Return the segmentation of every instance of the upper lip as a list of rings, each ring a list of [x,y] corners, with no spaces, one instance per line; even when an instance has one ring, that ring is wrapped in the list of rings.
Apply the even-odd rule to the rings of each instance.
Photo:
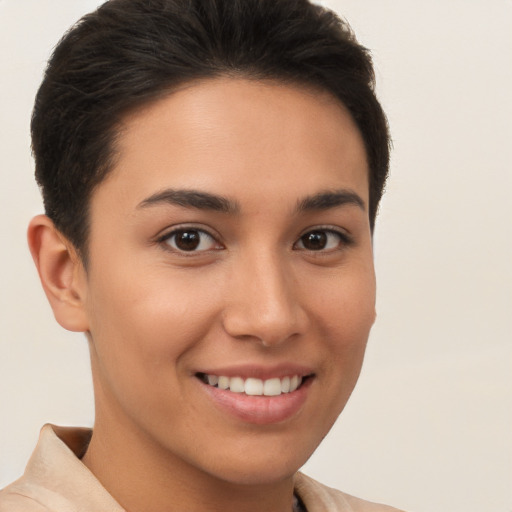
[[[231,366],[208,368],[203,368],[196,371],[195,374],[202,374],[219,376],[249,378],[257,378],[263,380],[274,378],[282,378],[296,375],[303,377],[314,374],[313,368],[307,366],[298,364],[285,363],[271,366],[266,366],[250,364],[246,364]]]

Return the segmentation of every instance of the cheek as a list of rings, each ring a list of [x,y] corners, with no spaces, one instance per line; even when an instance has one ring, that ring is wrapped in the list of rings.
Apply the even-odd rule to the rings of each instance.
[[[136,422],[142,421],[148,425],[168,424],[180,409],[178,397],[182,395],[187,369],[187,355],[197,349],[208,330],[215,313],[211,306],[211,301],[195,293],[192,301],[189,286],[175,279],[172,287],[161,280],[146,275],[144,280],[116,280],[111,274],[107,287],[96,286],[92,302],[91,325],[92,363],[97,399],[102,401],[112,414],[122,418],[126,415]]]
[[[322,288],[322,293],[319,293],[313,298],[315,313],[320,319],[318,323],[325,331],[324,333],[331,342],[341,350],[353,348],[366,343],[367,338],[376,316],[375,309],[376,289],[373,263],[369,261],[350,268],[342,269],[339,274],[330,277]]]
[[[316,314],[319,319],[317,323],[320,327],[320,337],[323,341],[327,357],[325,359],[325,384],[331,391],[324,395],[330,402],[325,409],[335,412],[335,416],[340,413],[351,393],[358,379],[362,364],[369,334],[375,319],[375,282],[373,270],[373,266],[368,265],[361,267],[360,271],[348,272],[343,276],[330,280],[316,305]]]
[[[160,379],[167,381],[174,377],[168,370],[169,366],[179,365],[180,360],[203,339],[216,314],[211,293],[191,292],[194,287],[187,279],[166,279],[162,271],[147,272],[127,280],[121,273],[112,272],[108,277],[99,274],[91,284],[92,293],[89,302],[90,331],[95,351],[112,385],[117,381],[127,382],[128,387],[135,379],[140,387]]]

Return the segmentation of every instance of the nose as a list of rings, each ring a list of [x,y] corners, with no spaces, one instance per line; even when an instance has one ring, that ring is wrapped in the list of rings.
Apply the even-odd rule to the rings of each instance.
[[[224,329],[232,336],[239,339],[257,340],[266,347],[278,345],[303,333],[307,325],[307,317],[306,312],[301,302],[301,298],[293,271],[287,263],[274,254],[260,255],[237,265],[230,275],[229,295],[223,314],[223,321]]]

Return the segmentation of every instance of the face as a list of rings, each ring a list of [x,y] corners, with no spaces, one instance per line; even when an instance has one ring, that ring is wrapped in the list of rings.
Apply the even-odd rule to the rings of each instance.
[[[368,170],[362,138],[346,110],[327,94],[284,85],[232,79],[217,79],[193,84],[166,97],[126,119],[120,134],[116,167],[92,195],[88,270],[84,292],[97,406],[97,428],[127,440],[125,446],[145,446],[160,457],[189,469],[234,483],[268,482],[290,476],[305,462],[333,424],[346,403],[358,377],[370,328],[374,320],[375,285],[368,211]]]

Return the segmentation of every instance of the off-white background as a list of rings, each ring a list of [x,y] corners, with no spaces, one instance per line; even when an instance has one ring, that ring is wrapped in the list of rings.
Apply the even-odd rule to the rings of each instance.
[[[378,281],[378,321],[372,334],[360,383],[339,422],[305,468],[310,475],[353,494],[399,506],[411,512],[512,512],[512,168],[512,0],[333,0],[327,3],[349,20],[362,42],[374,51],[379,94],[388,113],[394,140],[392,175],[382,207],[375,240]],[[71,22],[101,3],[97,0],[0,0],[0,328],[0,487],[20,475],[43,423],[92,425],[93,407],[85,338],[62,331],[54,321],[38,283],[24,240],[28,218],[42,211],[29,150],[29,120],[33,98],[51,48]]]

